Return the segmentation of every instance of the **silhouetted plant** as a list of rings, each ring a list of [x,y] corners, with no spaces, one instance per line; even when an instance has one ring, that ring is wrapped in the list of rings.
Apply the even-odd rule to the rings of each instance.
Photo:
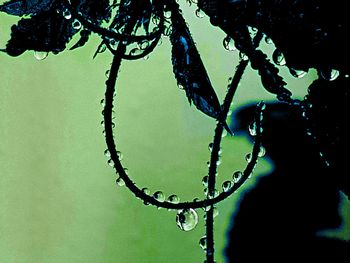
[[[62,52],[75,34],[80,33],[80,39],[69,49],[75,49],[84,46],[92,33],[99,35],[102,41],[98,47],[95,56],[107,49],[114,56],[106,83],[105,98],[100,102],[104,105],[103,116],[104,133],[107,146],[105,154],[109,158],[108,163],[119,176],[116,182],[120,186],[125,185],[138,198],[146,204],[178,211],[176,218],[178,226],[186,232],[196,227],[198,219],[196,209],[203,208],[206,212],[206,235],[199,241],[206,254],[206,262],[214,262],[214,245],[213,228],[216,204],[224,200],[237,191],[253,172],[259,157],[265,152],[261,146],[263,128],[270,130],[274,123],[263,125],[262,113],[265,107],[263,102],[258,103],[249,128],[251,134],[255,139],[253,150],[246,158],[248,163],[244,171],[234,171],[232,179],[224,182],[220,194],[216,189],[217,166],[220,161],[220,144],[224,132],[232,133],[226,122],[232,101],[246,67],[250,64],[260,75],[263,88],[276,95],[277,99],[289,106],[288,110],[298,112],[306,124],[305,133],[309,134],[322,161],[321,169],[338,173],[333,177],[337,189],[342,189],[349,197],[350,187],[347,177],[340,173],[345,160],[342,151],[347,149],[347,136],[344,131],[346,115],[338,119],[337,114],[346,112],[345,105],[348,101],[349,65],[349,53],[346,39],[350,30],[347,10],[340,1],[333,2],[317,0],[269,1],[249,0],[185,0],[190,4],[198,4],[197,16],[201,17],[207,14],[212,24],[221,28],[227,35],[223,41],[224,47],[228,50],[238,49],[240,53],[240,61],[228,87],[224,101],[220,103],[212,86],[204,65],[176,0],[75,0],[10,0],[0,6],[0,11],[22,17],[18,23],[12,27],[11,37],[3,51],[11,56],[18,56],[29,50],[34,50],[37,59],[44,59],[50,52],[56,54]],[[156,47],[162,36],[168,36],[172,45],[172,62],[174,74],[179,87],[184,90],[189,102],[194,104],[198,110],[217,121],[213,142],[209,146],[211,153],[208,175],[202,179],[206,189],[206,199],[181,202],[175,194],[167,198],[160,190],[152,194],[148,189],[137,186],[130,178],[121,162],[122,155],[117,149],[113,134],[113,112],[116,82],[121,64],[123,60],[135,60],[147,57]],[[317,69],[320,78],[314,82],[310,88],[310,94],[302,101],[293,98],[275,64],[279,66],[287,66],[293,76],[300,78],[311,68]],[[263,36],[267,42],[274,42],[276,49],[272,56],[273,64],[258,47]],[[328,99],[328,94],[335,94],[332,101]],[[294,142],[303,145],[302,139]],[[321,120],[326,115],[326,121]],[[288,162],[289,156],[284,156]],[[339,92],[338,86],[343,87]]]

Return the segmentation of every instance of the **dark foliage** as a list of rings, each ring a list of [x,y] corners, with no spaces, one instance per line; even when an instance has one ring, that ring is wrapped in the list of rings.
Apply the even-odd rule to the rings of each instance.
[[[341,262],[348,257],[350,242],[324,237],[318,234],[320,230],[338,228],[341,223],[339,215],[339,191],[335,175],[332,170],[325,169],[323,161],[319,154],[318,145],[313,143],[305,132],[306,124],[304,120],[296,109],[285,104],[267,104],[263,126],[268,127],[264,132],[262,143],[274,165],[274,171],[260,179],[254,189],[244,195],[232,221],[232,228],[229,234],[229,243],[226,249],[226,254],[230,262],[254,262],[256,258],[263,262],[298,262],[302,261],[317,262]],[[241,120],[235,128],[246,130],[247,120],[253,114],[254,107],[246,107],[238,112],[234,120]]]

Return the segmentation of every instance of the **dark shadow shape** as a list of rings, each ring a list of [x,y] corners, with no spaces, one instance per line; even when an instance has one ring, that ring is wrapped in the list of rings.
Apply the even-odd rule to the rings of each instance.
[[[350,242],[324,237],[317,234],[320,230],[340,227],[341,223],[339,208],[340,196],[336,182],[329,170],[325,169],[317,145],[313,144],[306,134],[304,124],[299,112],[285,104],[267,104],[263,126],[264,130],[263,144],[274,165],[274,169],[271,174],[261,177],[254,188],[243,195],[239,206],[235,208],[236,212],[232,219],[232,228],[229,233],[229,242],[226,248],[226,254],[228,262],[238,263],[243,262],[282,262],[340,262],[348,259],[350,254]],[[234,124],[233,130],[246,130],[252,118],[256,107],[250,106],[240,110],[233,118]]]

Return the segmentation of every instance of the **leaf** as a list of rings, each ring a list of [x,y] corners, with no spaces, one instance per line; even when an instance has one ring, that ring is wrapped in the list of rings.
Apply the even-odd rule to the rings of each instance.
[[[179,86],[180,84],[184,89],[190,103],[193,102],[198,109],[205,114],[216,119],[219,119],[221,114],[221,107],[215,92],[212,86],[205,68],[200,56],[184,20],[180,13],[177,11],[172,11],[172,32],[170,38],[172,46],[172,58],[173,70]]]
[[[12,0],[0,5],[0,11],[7,13],[7,14],[19,16],[34,14],[45,11],[48,11],[52,5],[54,1],[55,0]]]
[[[14,56],[20,55],[27,50],[43,51],[48,52],[52,52],[56,54],[64,50],[66,45],[77,31],[72,26],[72,21],[63,18],[62,14],[56,12],[56,9],[48,12],[44,12],[33,16],[29,19],[21,19],[17,25],[12,26],[11,38],[6,45],[6,51],[9,55]]]

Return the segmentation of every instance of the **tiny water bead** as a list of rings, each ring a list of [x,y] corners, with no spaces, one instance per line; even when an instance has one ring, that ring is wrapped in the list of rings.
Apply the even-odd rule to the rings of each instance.
[[[67,9],[65,9],[62,14],[64,18],[68,20],[71,19],[72,16],[70,11]]]
[[[235,43],[233,39],[234,38],[229,37],[231,36],[226,36],[223,40],[223,45],[225,49],[229,51],[233,51],[236,50]]]
[[[143,40],[139,42],[138,41],[137,45],[140,50],[144,50],[148,48],[150,44],[151,43],[147,40]]]
[[[252,160],[252,155],[253,154],[250,153],[246,154],[245,158],[246,162],[250,163]]]
[[[153,194],[153,198],[160,202],[164,202],[165,200],[165,196],[163,192],[161,191],[157,191]]]
[[[244,174],[240,171],[236,171],[235,173],[234,171],[232,178],[234,183],[238,183],[241,179],[243,175]]]
[[[75,19],[72,23],[72,25],[73,29],[77,30],[81,29],[82,26],[79,20]]]
[[[149,189],[145,187],[146,188],[142,188],[141,190],[144,194],[149,195],[151,194],[149,193],[151,193]]]
[[[115,165],[112,159],[109,159],[107,163],[108,163],[109,166],[114,167]]]
[[[189,231],[194,229],[198,223],[198,217],[197,213],[194,209],[190,208],[186,209],[183,209],[178,211],[176,217],[177,226],[182,230],[185,231]]]
[[[257,134],[257,127],[256,122],[252,122],[249,126],[248,128],[249,130],[249,134],[252,136],[256,136]]]
[[[262,146],[260,146],[259,153],[258,152],[258,157],[260,157],[260,158],[265,156],[266,152],[265,148]]]
[[[45,57],[46,59],[49,53],[48,52],[38,51],[34,51],[34,56],[36,60],[40,61],[45,59]]]
[[[105,107],[106,103],[105,104],[105,99],[101,99],[100,104],[102,107]]]
[[[209,143],[208,148],[210,152],[212,151],[213,147],[213,143],[211,143],[213,142]]]
[[[106,157],[110,157],[111,155],[108,149],[107,148],[104,152],[104,154]]]
[[[205,14],[204,13],[201,9],[198,8],[195,12],[195,15],[199,18],[203,18]]]
[[[205,251],[207,248],[207,240],[206,236],[204,236],[200,238],[199,242],[199,246]]]
[[[116,179],[116,184],[119,186],[124,186],[125,184],[124,180],[120,177]]]
[[[340,74],[338,70],[332,69],[328,70],[321,70],[320,73],[321,77],[325,80],[329,81],[333,81],[337,79],[338,78]]]
[[[202,182],[203,186],[206,187],[208,186],[209,176],[208,177],[207,175],[203,177]]]
[[[296,78],[302,78],[308,73],[302,70],[298,70],[291,68],[289,70],[291,75]]]
[[[247,61],[249,59],[247,55],[245,53],[241,52],[239,54],[239,58],[244,61]]]
[[[265,43],[268,44],[273,44],[273,42],[271,38],[267,36],[265,36]]]
[[[121,152],[120,151],[116,151],[116,153],[118,157],[119,160],[122,160],[123,158],[123,156]]]
[[[224,183],[223,181],[222,188],[224,192],[228,192],[232,187],[233,185],[231,181],[225,181]]]
[[[215,207],[208,206],[203,208],[205,212],[207,212],[211,210],[212,209],[213,214],[213,218],[217,217],[219,214],[219,210],[214,206]],[[207,216],[208,215],[204,214],[203,218],[206,220]]]
[[[180,201],[180,199],[177,195],[173,194],[174,195],[170,195],[167,199],[167,200],[169,203],[178,204]]]
[[[287,65],[286,64],[286,63],[283,53],[277,49],[273,52],[272,58],[275,64],[281,66]]]

